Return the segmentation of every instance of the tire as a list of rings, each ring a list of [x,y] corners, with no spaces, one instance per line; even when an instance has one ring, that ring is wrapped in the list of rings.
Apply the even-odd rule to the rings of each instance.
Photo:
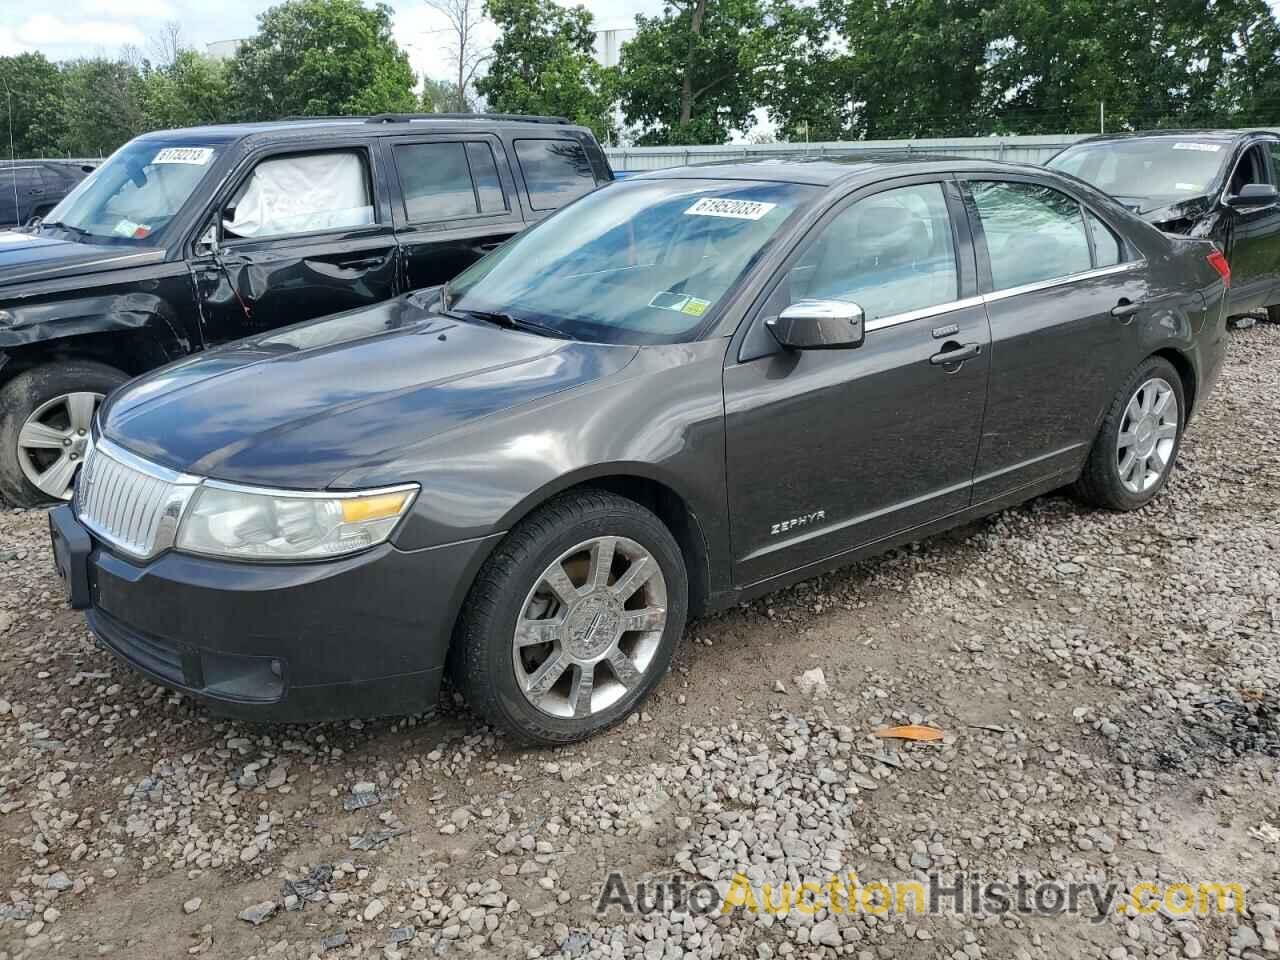
[[[1109,406],[1081,475],[1073,488],[1080,499],[1094,506],[1120,511],[1131,511],[1143,506],[1156,496],[1168,481],[1179,451],[1186,417],[1186,406],[1181,378],[1171,363],[1161,357],[1151,357],[1139,365]],[[1142,411],[1150,394],[1153,409],[1136,422],[1133,413]],[[1131,453],[1135,459],[1126,477],[1121,475],[1126,461],[1124,453]],[[1121,449],[1122,429],[1129,444]],[[1167,402],[1176,403],[1176,410],[1169,411]]]
[[[95,398],[94,409],[101,398],[129,379],[127,374],[115,368],[92,361],[73,360],[39,366],[19,374],[0,388],[0,496],[13,506],[28,507],[69,499],[69,484],[82,457],[87,434],[80,434],[71,423],[73,405],[58,406],[59,398],[69,398],[73,395],[91,395]],[[67,434],[65,449],[20,447],[19,436],[33,415],[38,420]],[[58,472],[46,475],[46,482],[51,484],[66,475],[68,490],[52,492],[40,488],[32,479],[32,471],[56,468]],[[86,404],[76,401],[76,424],[83,430],[86,422],[82,414]]]
[[[520,740],[543,745],[567,744],[593,735],[625,718],[648,696],[667,671],[687,620],[688,579],[680,548],[666,526],[651,511],[624,497],[592,488],[555,497],[516,526],[486,562],[471,589],[453,639],[450,663],[452,678],[475,713]],[[546,627],[521,631],[527,642],[516,654],[517,622],[541,617]],[[618,598],[638,571],[656,568],[621,604]],[[567,576],[558,596],[546,577],[555,564]],[[599,589],[586,582],[598,573],[605,555],[613,557]],[[589,668],[593,682],[584,698],[581,678]],[[665,610],[665,619],[658,625],[649,611]],[[641,628],[626,630],[627,615]],[[566,665],[562,673],[548,664]],[[625,655],[631,674],[617,654]],[[612,540],[612,551],[600,546]],[[527,695],[530,685],[540,692]]]
[[[1274,305],[1266,307],[1267,320],[1272,323],[1276,323],[1280,324],[1280,305]]]

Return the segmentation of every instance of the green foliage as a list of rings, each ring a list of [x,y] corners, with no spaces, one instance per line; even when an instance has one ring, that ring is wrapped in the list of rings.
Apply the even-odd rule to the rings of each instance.
[[[488,73],[476,83],[477,91],[485,98],[490,111],[563,116],[591,128],[602,142],[613,139],[613,105],[615,101],[615,73],[600,66],[593,56],[594,30],[592,15],[582,6],[566,8],[551,0],[486,0],[486,12],[500,30]]]
[[[142,108],[145,129],[164,129],[223,122],[231,116],[227,68],[224,63],[201,55],[191,50],[181,50],[170,65],[156,69],[146,66],[141,73]]]
[[[422,93],[419,98],[419,110],[426,113],[469,112],[474,111],[476,105],[468,98],[460,103],[457,96],[456,85],[450,81],[436,80],[424,76]]]
[[[145,129],[141,99],[142,83],[140,72],[124,62],[98,58],[87,58],[64,64],[62,68],[65,96],[64,112],[66,127],[62,142],[63,151],[73,156],[86,157],[105,155]]]
[[[412,111],[416,108],[415,80],[407,58],[391,37],[391,9],[382,3],[369,9],[356,0],[288,0],[260,15],[258,34],[244,42],[229,66],[231,97],[240,118],[262,120],[294,115],[338,115]]]
[[[38,53],[29,53],[0,58],[0,152],[8,159],[10,151],[10,129],[13,135],[13,151],[17,157],[53,156],[60,153],[65,129],[64,116],[64,83],[62,74],[57,66]],[[12,115],[8,112],[12,104]]]
[[[733,130],[747,131],[752,123],[752,112],[757,104],[755,75],[762,53],[771,52],[771,45],[759,36],[767,27],[762,0],[671,0],[659,16],[638,15],[636,36],[622,48],[619,89],[626,122],[641,126],[640,144],[689,144],[725,142]]]

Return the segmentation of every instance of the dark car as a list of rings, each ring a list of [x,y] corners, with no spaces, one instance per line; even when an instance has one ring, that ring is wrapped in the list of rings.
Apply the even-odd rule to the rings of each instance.
[[[370,118],[319,119],[195,128],[147,134],[123,146],[52,211],[33,233],[0,232],[0,498],[21,506],[67,498],[82,458],[91,416],[101,398],[130,377],[203,349],[345,309],[373,304],[413,289],[440,284],[532,222],[613,176],[591,132],[556,118],[524,118],[499,115],[390,115]]]
[[[1048,164],[1051,168],[1080,177],[1116,199],[1165,232],[1214,241],[1223,250],[1233,273],[1228,314],[1239,315],[1265,307],[1271,320],[1280,322],[1280,139],[1279,133],[1263,131],[1165,131],[1102,136],[1085,139],[1057,154]]]
[[[23,226],[34,218],[43,217],[94,169],[93,165],[52,160],[33,160],[29,161],[0,161],[0,227]]]
[[[421,711],[433,707],[447,661],[475,711],[532,741],[563,742],[588,735],[631,712],[666,670],[689,613],[725,606],[1072,483],[1088,502],[1125,511],[1145,505],[1168,481],[1185,423],[1207,395],[1224,355],[1227,267],[1212,244],[1165,236],[1082,182],[1039,168],[967,161],[885,159],[853,162],[767,162],[654,171],[588,194],[438,288],[268,335],[172,365],[122,388],[98,411],[93,448],[73,501],[50,512],[55,555],[72,599],[104,646],[155,680],[246,718],[297,720]]]

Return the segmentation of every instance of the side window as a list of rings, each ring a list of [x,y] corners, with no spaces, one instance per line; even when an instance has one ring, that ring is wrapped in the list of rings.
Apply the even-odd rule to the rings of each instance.
[[[1280,141],[1268,141],[1269,150],[1272,175],[1272,182],[1280,186]]]
[[[1081,206],[1076,201],[1053,189],[1034,184],[1009,182],[971,182],[970,187],[980,218],[988,252],[994,289],[1002,290],[1088,271],[1092,266]]]
[[[1108,226],[1099,219],[1086,211],[1086,218],[1094,246],[1095,267],[1105,267],[1119,264],[1125,259],[1121,242]]]
[[[1239,159],[1233,174],[1229,192],[1236,195],[1242,188],[1248,184],[1269,182],[1266,170],[1268,158],[1264,155],[1262,145],[1256,145],[1250,147]]]
[[[363,151],[339,150],[268,158],[257,164],[223,210],[223,228],[230,238],[259,238],[284,236],[372,224],[374,216],[366,157]]]
[[[958,279],[954,243],[950,219],[941,185],[932,183],[889,190],[855,202],[829,222],[774,293],[766,312],[775,314],[790,303],[803,299],[838,299],[859,303],[867,321],[943,304],[958,299]]]
[[[584,149],[578,141],[563,139],[514,140],[515,152],[528,189],[531,207],[536,210],[553,210],[594,189],[596,184],[589,160]]]
[[[480,142],[433,142],[395,145],[394,157],[402,188],[405,218],[411,222],[437,221],[505,211],[507,207],[490,145]]]

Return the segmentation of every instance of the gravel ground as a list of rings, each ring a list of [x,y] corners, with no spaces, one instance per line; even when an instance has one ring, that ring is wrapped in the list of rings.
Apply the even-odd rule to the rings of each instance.
[[[122,669],[93,645],[80,618],[62,608],[41,512],[0,512],[0,870],[0,957],[383,957],[452,956],[733,957],[984,958],[1269,957],[1280,953],[1280,522],[1280,326],[1234,331],[1227,371],[1187,438],[1170,488],[1148,509],[1130,516],[1089,512],[1062,496],[1047,497],[964,529],[694,623],[675,667],[639,717],[584,745],[552,751],[519,751],[452,706],[440,718],[277,728],[228,723]],[[727,884],[736,871],[754,883],[817,880],[855,869],[862,882],[965,871],[986,880],[1239,881],[1248,891],[1243,915],[1189,917],[1172,914],[1087,916],[798,914],[594,911],[607,876]],[[890,747],[873,732],[901,721],[936,724],[945,739]]]

